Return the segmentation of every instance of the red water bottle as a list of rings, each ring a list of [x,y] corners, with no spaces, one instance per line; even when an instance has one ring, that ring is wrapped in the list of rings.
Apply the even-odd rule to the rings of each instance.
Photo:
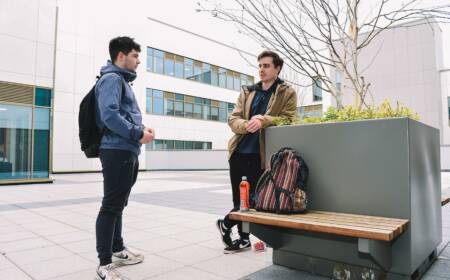
[[[249,195],[250,185],[248,181],[246,176],[243,176],[240,185],[240,211],[248,211],[249,209]]]

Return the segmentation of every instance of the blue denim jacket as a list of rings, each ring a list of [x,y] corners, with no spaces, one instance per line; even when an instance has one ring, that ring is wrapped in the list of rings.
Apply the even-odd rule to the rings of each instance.
[[[96,93],[97,107],[96,122],[98,127],[102,128],[107,127],[101,141],[100,149],[112,149],[127,150],[139,155],[141,145],[139,142],[143,134],[142,115],[132,89],[128,83],[136,79],[136,72],[121,68],[108,61],[106,65],[101,68],[101,76],[96,85]]]

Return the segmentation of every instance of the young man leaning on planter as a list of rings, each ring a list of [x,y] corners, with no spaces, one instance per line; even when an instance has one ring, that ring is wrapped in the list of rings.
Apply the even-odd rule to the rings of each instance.
[[[228,143],[229,156],[230,176],[232,188],[233,207],[231,212],[238,211],[240,206],[240,191],[239,187],[242,177],[246,176],[250,186],[250,202],[254,196],[256,184],[265,167],[265,149],[264,128],[273,125],[273,117],[281,117],[289,119],[293,119],[296,114],[297,106],[297,98],[295,90],[289,85],[278,77],[283,65],[283,60],[277,53],[270,51],[264,51],[258,57],[260,81],[253,85],[243,86],[233,111],[228,121],[230,127],[234,134]],[[251,248],[249,234],[242,232],[242,222],[230,220],[228,213],[223,219],[219,219],[216,224],[225,247],[224,253],[234,253]],[[234,225],[238,225],[239,238],[233,241],[231,237],[231,230]]]

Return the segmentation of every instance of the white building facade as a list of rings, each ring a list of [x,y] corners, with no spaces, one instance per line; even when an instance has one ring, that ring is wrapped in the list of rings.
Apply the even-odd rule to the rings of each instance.
[[[156,129],[156,140],[150,145],[143,146],[140,161],[141,168],[146,170],[167,169],[227,169],[227,142],[232,133],[225,122],[238,96],[240,86],[257,81],[256,55],[262,50],[227,25],[195,12],[195,1],[170,1],[156,5],[150,1],[138,0],[126,4],[120,1],[54,0],[0,0],[0,184],[49,181],[51,172],[75,172],[100,171],[99,159],[87,159],[81,151],[78,136],[78,111],[81,100],[94,84],[100,68],[109,59],[108,44],[110,39],[124,35],[132,37],[141,45],[140,66],[137,71],[138,77],[132,86],[142,112],[144,124]],[[387,98],[400,101],[421,115],[422,121],[440,129],[443,148],[450,144],[449,112],[450,102],[450,71],[443,69],[440,30],[436,25],[424,25],[417,27],[394,29],[383,34],[368,53],[378,52],[376,61],[366,75],[372,80],[372,90],[376,104]],[[304,115],[319,115],[334,103],[330,96],[314,88],[298,89],[299,112]],[[297,80],[287,71],[283,76],[288,80]],[[243,57],[255,60],[253,67]],[[346,103],[352,103],[351,97]]]
[[[226,123],[229,112],[233,109],[241,85],[254,83],[257,71],[238,54],[244,51],[214,38],[190,31],[173,23],[156,18],[165,18],[147,1],[136,1],[131,5],[116,1],[105,1],[43,0],[39,1],[13,0],[0,0],[0,40],[2,47],[0,62],[0,149],[0,181],[4,183],[48,181],[51,172],[73,172],[100,171],[99,159],[87,159],[81,151],[78,136],[78,114],[80,102],[94,84],[100,68],[109,60],[108,46],[109,40],[117,36],[131,36],[141,45],[140,66],[137,71],[138,77],[132,86],[142,112],[144,125],[156,129],[156,139],[152,144],[143,146],[140,158],[141,169],[224,169],[228,167],[226,150],[231,131]],[[194,2],[180,3],[179,13],[191,13],[196,17]],[[177,17],[173,15],[165,16],[177,23]],[[197,26],[204,24],[198,21]]]

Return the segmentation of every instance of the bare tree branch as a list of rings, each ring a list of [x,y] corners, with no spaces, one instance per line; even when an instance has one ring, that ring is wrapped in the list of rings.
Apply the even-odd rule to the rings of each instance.
[[[271,49],[282,55],[290,69],[302,77],[307,77],[312,82],[296,84],[300,86],[311,85],[317,79],[321,80],[321,88],[332,95],[336,99],[337,107],[342,107],[342,92],[336,88],[334,77],[330,77],[333,68],[343,74],[344,84],[348,84],[345,88],[351,89],[353,94],[359,97],[359,106],[370,106],[374,101],[366,102],[366,97],[371,95],[370,90],[370,83],[364,75],[366,71],[376,59],[379,49],[375,54],[368,65],[362,65],[359,61],[362,51],[370,45],[384,31],[401,26],[413,26],[425,24],[429,22],[450,23],[450,4],[438,6],[421,6],[423,0],[406,0],[402,3],[392,0],[373,0],[369,1],[353,0],[256,0],[249,1],[237,0],[229,2],[214,0],[202,0],[197,11],[206,12],[222,20],[235,23],[239,28],[241,32],[257,42],[264,48]],[[363,4],[373,4],[366,14],[362,13]],[[227,8],[222,4],[227,3]]]

